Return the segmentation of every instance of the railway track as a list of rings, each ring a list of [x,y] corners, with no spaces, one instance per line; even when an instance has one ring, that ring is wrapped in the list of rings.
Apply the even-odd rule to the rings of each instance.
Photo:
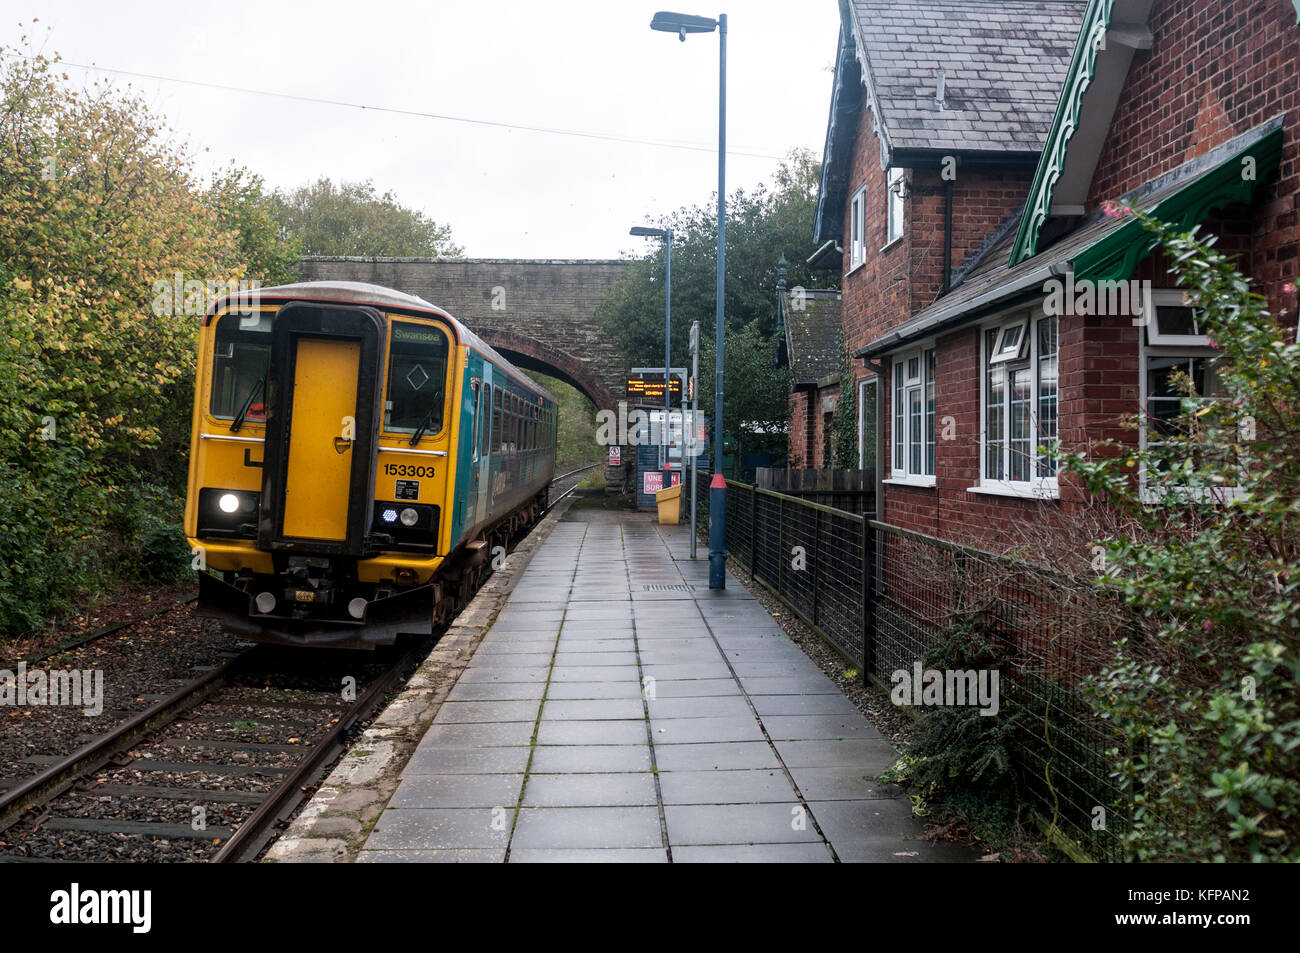
[[[547,510],[551,509],[563,499],[574,492],[582,482],[582,478],[572,479],[579,474],[584,474],[591,469],[604,464],[597,462],[580,467],[555,477],[551,482],[552,487],[558,489],[565,487],[558,495],[548,501]]]
[[[304,653],[259,646],[241,652],[74,752],[0,797],[0,862],[47,860],[180,860],[226,862],[254,859],[274,838],[277,824],[287,818],[345,748],[351,733],[366,720],[428,649],[433,639],[425,638],[396,651],[359,656],[355,653]]]
[[[81,860],[245,862],[257,858],[346,748],[352,734],[370,718],[437,639],[437,634],[397,648],[367,653],[289,650],[262,645],[243,649],[66,756],[43,758],[46,768],[0,795],[0,863]],[[189,604],[193,597],[72,638],[44,654],[25,659],[36,663]],[[571,494],[595,463],[555,476],[551,485],[561,491],[550,507]]]

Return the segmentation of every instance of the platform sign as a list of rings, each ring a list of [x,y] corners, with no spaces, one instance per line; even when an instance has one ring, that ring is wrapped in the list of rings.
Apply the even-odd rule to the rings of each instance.
[[[630,402],[651,404],[662,403],[664,395],[663,376],[661,372],[657,377],[645,376],[627,379],[627,394]],[[680,401],[681,395],[681,380],[674,376],[671,381],[670,400]]]
[[[663,489],[663,475],[662,471],[652,470],[648,470],[643,472],[643,493],[650,495],[655,493]]]
[[[664,401],[664,373],[662,366],[658,368],[650,367],[631,367],[627,380],[627,393],[629,403],[636,404],[662,406]],[[681,402],[684,381],[686,377],[686,368],[670,368],[670,401]]]
[[[617,445],[611,445],[608,450],[608,466],[621,466],[621,446]]]

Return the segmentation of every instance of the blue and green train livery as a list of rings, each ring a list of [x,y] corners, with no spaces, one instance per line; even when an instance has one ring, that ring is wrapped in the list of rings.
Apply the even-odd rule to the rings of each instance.
[[[393,641],[401,633],[424,633],[450,618],[469,597],[494,557],[543,513],[556,457],[557,407],[552,397],[451,315],[419,298],[373,285],[348,282],[307,282],[224,297],[206,314],[200,331],[185,528],[200,574],[200,610],[250,638],[287,644],[368,647]]]

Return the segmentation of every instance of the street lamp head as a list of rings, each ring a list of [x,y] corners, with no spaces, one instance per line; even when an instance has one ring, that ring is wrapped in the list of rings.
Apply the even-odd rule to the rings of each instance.
[[[680,40],[684,42],[688,33],[712,33],[717,27],[718,21],[712,18],[664,11],[656,12],[652,19],[651,28],[658,31],[678,34]]]
[[[668,230],[641,226],[637,226],[630,229],[629,235],[640,237],[665,238],[669,235]]]

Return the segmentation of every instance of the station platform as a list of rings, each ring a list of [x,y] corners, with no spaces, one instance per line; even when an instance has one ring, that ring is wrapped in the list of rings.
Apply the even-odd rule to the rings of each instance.
[[[716,862],[908,862],[976,859],[970,851],[926,841],[906,799],[880,791],[873,779],[896,760],[891,746],[734,577],[721,593],[708,590],[707,546],[691,561],[687,527],[659,526],[650,515],[573,507],[548,529],[402,769],[395,788],[355,854],[357,862]]]

